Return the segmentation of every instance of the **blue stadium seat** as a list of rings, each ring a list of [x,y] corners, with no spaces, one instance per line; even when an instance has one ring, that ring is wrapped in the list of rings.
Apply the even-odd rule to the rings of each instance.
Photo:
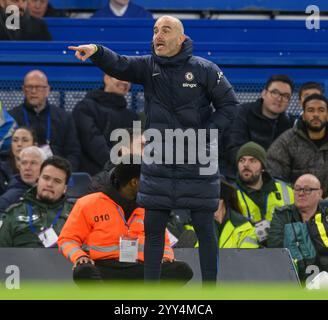
[[[66,195],[67,195],[68,199],[77,199],[89,193],[88,191],[88,187],[91,181],[91,178],[89,174],[84,172],[73,172],[69,181]]]

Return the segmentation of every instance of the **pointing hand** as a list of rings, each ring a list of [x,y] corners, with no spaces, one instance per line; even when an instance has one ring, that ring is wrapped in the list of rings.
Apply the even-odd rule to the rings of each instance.
[[[90,45],[69,46],[68,49],[71,50],[75,51],[75,56],[80,60],[85,61],[97,51],[97,46],[93,44],[88,44]]]

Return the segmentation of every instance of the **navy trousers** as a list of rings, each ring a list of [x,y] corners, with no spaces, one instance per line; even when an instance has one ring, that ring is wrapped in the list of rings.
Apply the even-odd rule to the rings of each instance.
[[[145,233],[144,262],[144,277],[145,281],[159,281],[161,272],[161,263],[164,249],[165,229],[169,218],[170,212],[169,210],[152,210],[146,209],[145,218]],[[202,278],[203,282],[215,282],[217,277],[218,261],[217,239],[214,229],[214,213],[195,212],[191,212],[191,216],[193,224],[199,243],[199,253]]]

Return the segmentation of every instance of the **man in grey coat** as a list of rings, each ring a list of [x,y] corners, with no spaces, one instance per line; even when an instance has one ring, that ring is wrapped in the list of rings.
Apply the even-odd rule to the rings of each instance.
[[[304,174],[310,173],[318,177],[321,182],[325,196],[327,196],[328,186],[328,132],[327,128],[328,106],[328,101],[325,96],[318,94],[314,94],[307,97],[303,103],[303,112],[302,116],[292,128],[288,130],[276,139],[269,149],[267,155],[267,168],[271,175],[289,182],[294,183],[297,178]]]

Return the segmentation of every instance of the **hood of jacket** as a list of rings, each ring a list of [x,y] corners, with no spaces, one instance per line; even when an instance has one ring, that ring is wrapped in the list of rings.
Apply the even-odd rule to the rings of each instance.
[[[116,203],[122,207],[124,211],[126,221],[128,220],[134,210],[138,207],[136,203],[136,200],[129,200],[121,196],[115,186],[115,183],[113,175],[115,168],[112,168],[111,172],[109,173],[111,174],[109,184],[102,190],[101,191],[114,201]]]
[[[104,89],[97,89],[89,92],[87,94],[85,98],[91,99],[95,101],[99,104],[105,107],[112,108],[117,108],[122,109],[127,107],[127,103],[125,97],[121,95],[114,93],[105,92]]]
[[[180,52],[174,56],[170,57],[161,57],[157,55],[155,53],[153,45],[152,46],[152,55],[155,61],[160,64],[163,65],[171,66],[178,65],[183,63],[192,56],[193,48],[193,41],[188,37],[186,37],[186,38],[182,45]]]

